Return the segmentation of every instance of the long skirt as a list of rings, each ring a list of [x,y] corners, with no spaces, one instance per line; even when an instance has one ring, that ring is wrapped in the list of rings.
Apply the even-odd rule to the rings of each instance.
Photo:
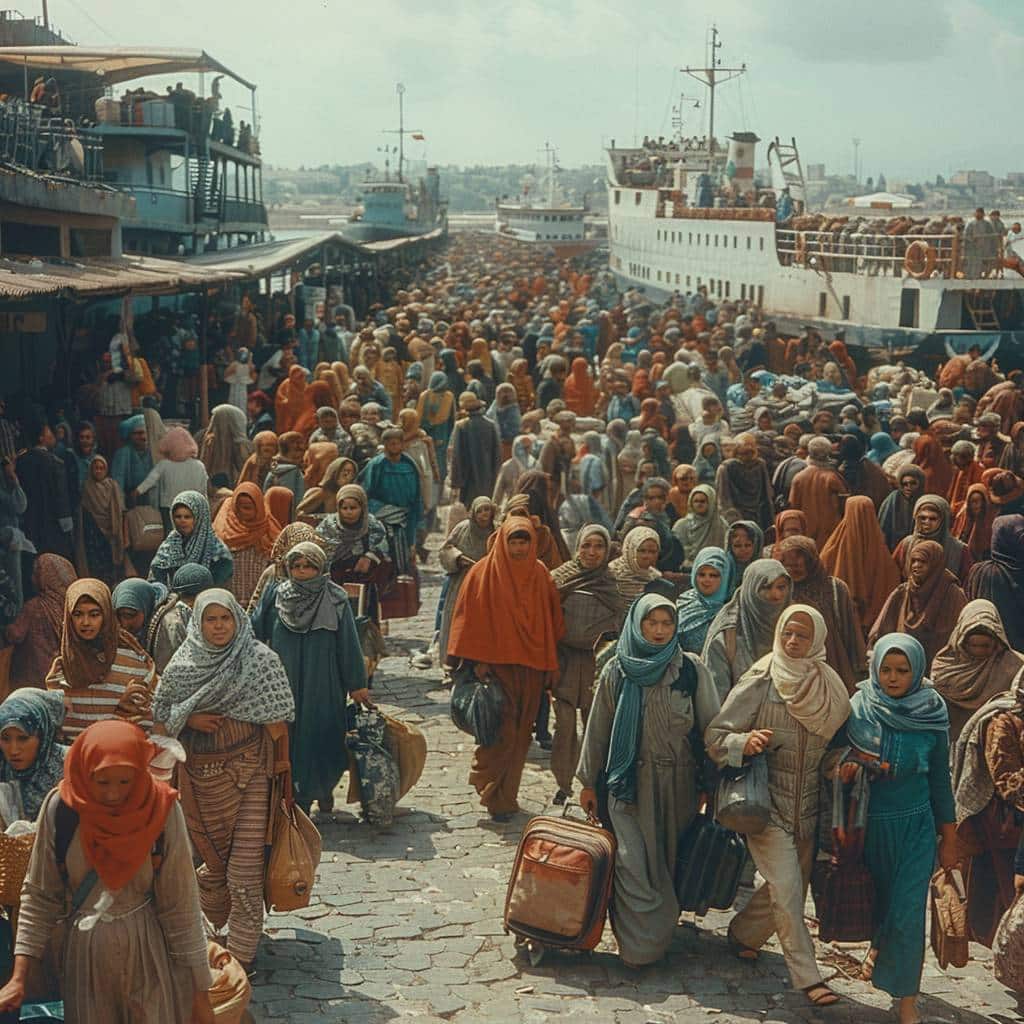
[[[263,928],[264,848],[269,817],[273,750],[265,729],[261,726],[226,719],[215,734],[201,734],[188,729],[181,735],[189,758],[179,770],[179,785],[183,809],[192,842],[203,862],[197,871],[202,909],[216,929],[227,928],[226,948],[245,965],[254,960]]]
[[[936,854],[936,829],[932,811],[928,803],[908,810],[891,814],[869,815],[865,843],[865,861],[875,884],[875,932],[872,945],[879,951],[871,979],[873,985],[897,998],[914,995],[919,991],[925,948],[925,923],[928,889]]]
[[[493,668],[505,692],[506,700],[505,711],[501,729],[497,742],[488,747],[476,747],[468,780],[480,796],[481,804],[492,814],[515,813],[518,809],[518,790],[532,738],[532,732],[544,685],[546,674],[538,670],[515,665],[495,665]]]

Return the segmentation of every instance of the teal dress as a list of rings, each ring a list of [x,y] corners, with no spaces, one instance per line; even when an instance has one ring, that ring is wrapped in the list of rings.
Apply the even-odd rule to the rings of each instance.
[[[338,606],[338,629],[311,629],[304,633],[295,632],[283,625],[273,599],[262,602],[252,618],[257,638],[268,644],[279,656],[285,668],[295,700],[295,719],[290,728],[290,757],[297,802],[306,810],[315,799],[324,808],[333,805],[332,794],[347,766],[347,752],[344,741],[347,726],[346,707],[348,694],[366,686],[365,664],[353,615],[348,604]]]
[[[875,883],[875,933],[872,945],[878,952],[872,978],[873,985],[897,998],[914,995],[919,991],[925,947],[925,920],[929,882],[934,870],[939,825],[956,822],[950,778],[948,734],[938,731],[900,731],[887,734],[884,745],[892,767],[889,773],[871,781],[864,859]]]

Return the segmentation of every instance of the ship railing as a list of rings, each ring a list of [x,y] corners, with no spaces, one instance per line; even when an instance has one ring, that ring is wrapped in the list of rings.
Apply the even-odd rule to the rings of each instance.
[[[876,232],[853,233],[849,234],[777,228],[776,233],[776,249],[780,265],[801,267],[816,271],[855,273],[870,276],[958,279],[965,276],[994,278],[1003,276],[1001,239],[987,252],[967,251],[959,233],[890,235]]]
[[[87,129],[78,127],[69,119],[53,115],[47,108],[18,99],[9,99],[0,103],[0,161],[38,173],[70,178],[84,182],[97,182],[103,180],[103,140]]]
[[[754,206],[740,207],[696,207],[686,206],[679,193],[674,191],[660,197],[656,206],[656,217],[663,218],[695,220],[742,221],[759,221],[764,222],[775,221],[775,209]]]

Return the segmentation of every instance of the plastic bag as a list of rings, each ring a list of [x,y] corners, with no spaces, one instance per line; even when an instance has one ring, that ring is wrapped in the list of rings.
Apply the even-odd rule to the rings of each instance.
[[[457,728],[473,737],[479,746],[486,747],[496,742],[501,729],[506,703],[504,692],[498,680],[489,674],[484,680],[479,680],[471,666],[459,670],[454,674],[450,702],[450,717]]]
[[[722,826],[742,834],[753,835],[762,832],[769,822],[771,805],[768,783],[767,762],[763,754],[752,757],[741,769],[724,769],[718,785],[715,798],[715,817]]]

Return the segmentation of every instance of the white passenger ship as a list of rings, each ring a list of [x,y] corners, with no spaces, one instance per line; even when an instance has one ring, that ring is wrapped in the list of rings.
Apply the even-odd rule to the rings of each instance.
[[[768,151],[772,187],[759,188],[754,179],[757,136],[750,132],[733,133],[725,146],[714,139],[714,90],[746,69],[721,67],[717,30],[710,30],[708,67],[683,69],[708,87],[709,135],[701,139],[646,140],[635,148],[610,147],[607,151],[610,268],[623,288],[640,288],[659,300],[706,285],[713,299],[753,300],[787,334],[810,324],[828,337],[843,329],[848,343],[903,354],[922,345],[964,351],[976,341],[987,348],[1001,342],[1024,343],[1024,280],[1012,270],[1004,273],[998,252],[981,261],[966,249],[960,217],[940,217],[916,221],[908,217],[831,216],[804,211],[804,184],[796,142],[771,141]],[[776,203],[787,188],[796,214],[777,225]]]
[[[575,204],[568,201],[557,181],[558,168],[556,150],[547,143],[545,150],[547,162],[546,171],[539,188],[532,195],[530,184],[525,185],[522,194],[515,200],[501,199],[496,202],[496,215],[495,230],[499,235],[552,249],[559,258],[569,258],[582,254],[598,245],[600,240],[587,237],[585,218],[588,211],[586,202]]]

